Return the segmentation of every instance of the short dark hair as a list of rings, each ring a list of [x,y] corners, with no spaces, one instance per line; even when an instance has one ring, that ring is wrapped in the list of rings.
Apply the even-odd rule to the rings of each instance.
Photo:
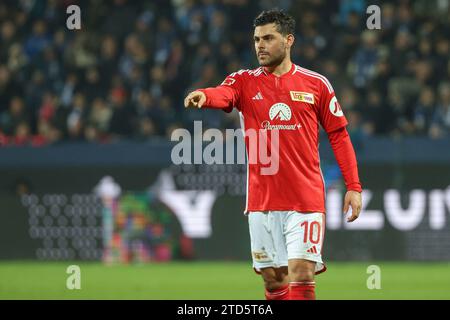
[[[277,9],[270,9],[272,10],[263,11],[255,18],[253,26],[255,27],[272,23],[275,23],[278,32],[285,36],[289,34],[294,34],[295,30],[295,20],[288,14],[281,10]]]

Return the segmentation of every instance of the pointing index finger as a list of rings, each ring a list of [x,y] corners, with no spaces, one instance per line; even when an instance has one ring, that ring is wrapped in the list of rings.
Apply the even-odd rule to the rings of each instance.
[[[188,107],[192,99],[192,93],[189,93],[186,97],[184,101],[185,108],[186,107]]]

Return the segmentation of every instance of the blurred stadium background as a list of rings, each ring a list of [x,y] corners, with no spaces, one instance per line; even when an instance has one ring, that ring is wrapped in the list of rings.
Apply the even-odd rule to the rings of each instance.
[[[364,210],[359,220],[347,226],[341,212],[344,189],[341,177],[325,135],[321,144],[322,167],[327,187],[327,228],[324,251],[329,270],[317,278],[319,299],[450,299],[450,5],[449,0],[385,1],[343,0],[279,0],[186,0],[112,1],[2,0],[0,8],[0,299],[114,298],[119,299],[263,299],[262,282],[251,269],[247,222],[243,214],[246,176],[244,165],[172,165],[170,134],[177,128],[193,129],[193,120],[202,120],[203,128],[239,128],[238,115],[206,110],[184,112],[183,98],[191,89],[218,85],[226,75],[237,70],[257,67],[253,52],[252,20],[261,10],[279,6],[292,14],[297,22],[296,44],[292,58],[295,63],[328,76],[349,120],[349,131],[356,149],[364,191]],[[66,8],[73,3],[81,8],[82,30],[66,29]],[[366,29],[366,8],[373,3],[381,7],[381,30]],[[72,264],[81,266],[81,290],[66,289],[67,267]],[[380,265],[382,277],[381,290],[369,290],[366,285],[369,265]]]

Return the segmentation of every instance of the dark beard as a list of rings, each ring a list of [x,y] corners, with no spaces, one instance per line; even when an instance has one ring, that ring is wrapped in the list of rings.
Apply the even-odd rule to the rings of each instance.
[[[269,67],[273,67],[279,65],[285,59],[286,55],[287,54],[283,52],[283,53],[278,56],[277,56],[271,60],[268,61],[264,63],[260,63],[261,66]]]

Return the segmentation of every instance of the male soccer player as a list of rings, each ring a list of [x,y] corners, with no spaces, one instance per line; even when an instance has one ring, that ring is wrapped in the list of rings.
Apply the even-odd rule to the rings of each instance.
[[[277,131],[279,144],[276,154],[279,158],[279,167],[276,174],[261,174],[262,163],[248,163],[247,200],[245,212],[248,216],[253,266],[256,272],[261,274],[264,281],[266,300],[294,300],[315,299],[314,275],[326,270],[321,255],[325,226],[325,189],[320,167],[318,148],[320,124],[326,132],[345,181],[347,190],[344,201],[344,215],[351,205],[352,214],[346,221],[351,222],[358,218],[361,208],[361,185],[359,181],[356,157],[346,128],[347,122],[330,83],[324,76],[291,63],[290,53],[294,40],[295,20],[281,10],[263,11],[254,21],[254,44],[260,68],[252,70],[241,70],[230,75],[217,87],[197,90],[188,94],[184,101],[185,107],[214,108],[230,112],[234,106],[238,109],[244,129]],[[247,154],[249,151],[249,144],[246,139]]]

